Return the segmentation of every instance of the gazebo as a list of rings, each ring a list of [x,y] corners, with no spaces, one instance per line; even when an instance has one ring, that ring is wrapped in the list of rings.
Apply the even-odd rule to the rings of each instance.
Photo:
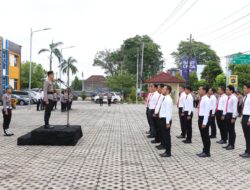
[[[185,80],[180,79],[175,76],[172,75],[168,72],[162,72],[144,81],[145,84],[155,83],[160,84],[166,84],[171,86],[172,88],[172,97],[175,103],[178,98],[179,91],[179,87],[181,84],[185,84]]]

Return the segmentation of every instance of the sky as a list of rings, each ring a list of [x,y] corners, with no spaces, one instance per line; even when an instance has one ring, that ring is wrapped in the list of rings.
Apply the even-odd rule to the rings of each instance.
[[[51,28],[51,30],[34,33],[33,40],[33,50],[32,48],[33,61],[42,64],[47,71],[49,67],[49,60],[47,54],[38,55],[38,51],[42,48],[47,48],[49,43],[61,41],[65,44],[61,47],[76,46],[75,48],[67,49],[63,50],[64,59],[71,56],[77,59],[78,77],[82,78],[81,74],[83,71],[85,79],[91,75],[104,74],[104,72],[101,68],[92,66],[96,52],[106,49],[118,49],[125,39],[139,35],[149,35],[154,41],[160,45],[164,56],[165,64],[165,70],[175,66],[170,54],[177,49],[178,45],[181,40],[188,40],[190,33],[195,40],[204,42],[211,46],[222,59],[221,64],[224,70],[226,60],[222,57],[233,53],[244,52],[250,50],[249,44],[250,38],[250,0],[157,0],[7,0],[0,0],[1,4],[0,19],[1,17],[0,35],[22,46],[22,61],[29,60],[30,50],[29,51],[30,35],[30,29],[37,30],[45,28]],[[165,22],[164,22],[180,2],[184,4],[178,12]],[[58,62],[54,59],[53,71],[58,72]]]

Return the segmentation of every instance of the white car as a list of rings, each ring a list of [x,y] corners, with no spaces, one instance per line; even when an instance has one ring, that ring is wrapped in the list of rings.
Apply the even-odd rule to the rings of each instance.
[[[111,92],[112,96],[111,102],[113,103],[117,103],[121,101],[121,97],[115,93],[113,92]],[[107,94],[109,93],[103,93],[103,102],[106,103],[108,102],[107,98]],[[96,95],[94,98],[94,102],[97,103],[99,103],[99,98],[100,100],[99,95]]]

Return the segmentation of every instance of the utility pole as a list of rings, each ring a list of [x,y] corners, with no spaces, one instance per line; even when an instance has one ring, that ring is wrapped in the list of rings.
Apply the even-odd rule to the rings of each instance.
[[[143,41],[142,47],[142,51],[141,54],[142,52],[141,57],[141,66],[140,81],[140,97],[142,94],[142,85],[143,75],[143,71],[144,57],[144,51],[145,45]]]
[[[190,84],[189,81],[190,67],[190,65],[192,57],[192,42],[193,38],[192,40],[192,34],[190,34],[189,43],[189,53],[188,58],[187,73],[187,79],[186,84]]]
[[[136,104],[138,104],[138,85],[139,73],[138,69],[139,71],[139,49],[137,49],[137,69],[136,82]]]

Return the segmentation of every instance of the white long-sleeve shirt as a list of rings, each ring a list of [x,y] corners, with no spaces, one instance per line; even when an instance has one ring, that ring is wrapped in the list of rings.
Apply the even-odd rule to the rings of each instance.
[[[188,112],[188,116],[189,114],[190,116],[193,111],[193,106],[194,102],[192,94],[191,93],[187,95],[185,101],[183,109],[183,112]]]
[[[186,97],[187,96],[185,92],[182,92],[180,95],[180,96],[177,103],[178,108],[183,108],[185,103]]]
[[[150,107],[149,106],[149,102],[151,97],[153,93],[148,93],[148,95],[146,99],[146,108]]]
[[[221,94],[223,95],[219,96],[217,104],[217,108],[219,111],[223,111],[225,109],[226,103],[228,96],[225,94]]]
[[[232,117],[235,118],[238,116],[237,105],[238,107],[238,98],[234,95],[236,94],[231,94],[233,95],[228,96],[226,103],[225,110],[224,108],[223,115],[226,115],[228,113],[232,113]]]
[[[160,93],[160,97],[156,105],[156,106],[154,114],[158,114],[162,103],[163,101],[165,96],[161,94]]]
[[[214,115],[216,110],[217,104],[217,99],[215,95],[211,95],[210,98],[210,110],[212,111],[212,115]]]
[[[198,108],[198,116],[202,116],[204,117],[203,120],[203,125],[207,125],[209,118],[210,113],[210,109],[211,99],[210,101],[211,96],[210,98],[206,95],[202,97],[201,98]]]
[[[149,101],[149,109],[154,110],[156,107],[156,105],[160,97],[160,93],[159,95],[158,91],[155,91],[151,97]]]
[[[245,97],[243,103],[244,101],[243,114],[243,115],[247,115],[250,116],[250,93]],[[249,116],[249,120],[250,122],[250,118]]]
[[[160,108],[159,114],[159,118],[166,118],[166,124],[169,124],[172,119],[173,102],[173,101],[170,95],[166,95],[164,98]]]

